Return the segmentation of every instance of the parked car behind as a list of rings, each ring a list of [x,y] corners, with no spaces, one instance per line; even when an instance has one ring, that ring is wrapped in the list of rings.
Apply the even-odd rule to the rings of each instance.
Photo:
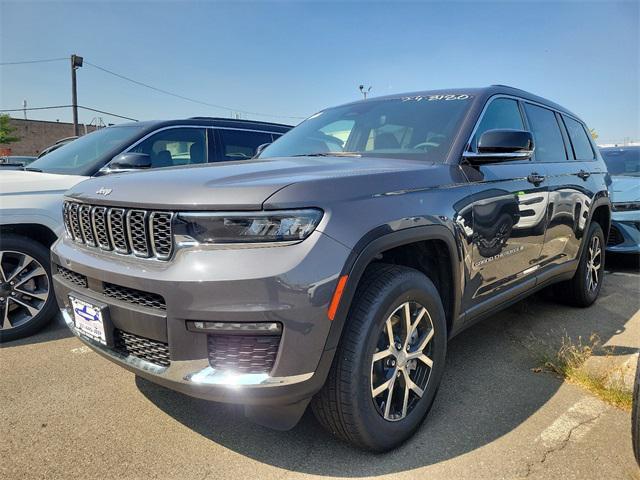
[[[49,247],[62,231],[62,195],[65,190],[90,177],[135,170],[245,160],[253,157],[258,146],[273,141],[292,127],[284,125],[262,122],[208,118],[194,118],[185,120],[142,122],[108,127],[77,139],[47,154],[26,167],[26,171],[0,170],[0,190],[2,197],[0,205],[0,270],[4,278],[0,285],[0,341],[16,339],[33,333],[45,325],[57,313],[50,275]]]
[[[612,199],[612,224],[607,246],[608,251],[620,253],[640,253],[640,146],[627,146],[623,147],[613,147],[600,149],[603,158],[607,166],[612,179],[611,193]]]
[[[75,140],[80,137],[74,136],[58,139],[55,143],[45,148],[38,154],[37,158],[39,158],[58,149],[67,144]]]
[[[18,167],[27,165],[34,161],[37,158],[33,156],[16,156],[10,155],[12,156],[4,156],[0,157],[0,166],[4,167],[5,166],[18,166]]]
[[[604,279],[604,249],[610,218],[606,167],[583,122],[563,107],[515,88],[495,86],[487,88],[413,93],[370,99],[320,111],[265,149],[257,159],[246,162],[98,178],[77,185],[67,193],[65,207],[66,234],[52,247],[55,290],[63,316],[71,331],[102,356],[154,382],[195,397],[244,405],[245,415],[263,425],[286,430],[296,424],[310,403],[320,422],[338,437],[364,448],[380,451],[393,448],[413,434],[429,411],[445,369],[447,341],[468,326],[545,286],[559,282],[563,300],[585,308],[597,299]]]

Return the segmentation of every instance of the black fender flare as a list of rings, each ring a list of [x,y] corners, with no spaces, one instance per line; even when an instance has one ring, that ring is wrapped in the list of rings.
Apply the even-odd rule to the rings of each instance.
[[[387,226],[377,228],[367,233],[356,245],[349,256],[339,276],[349,275],[347,280],[325,345],[325,352],[335,349],[339,342],[358,285],[367,266],[382,252],[400,246],[422,241],[433,240],[439,240],[445,242],[450,254],[453,283],[453,298],[452,323],[458,317],[460,310],[462,284],[461,273],[462,253],[451,229],[443,225],[426,225],[390,232]]]
[[[578,262],[582,257],[582,253],[585,247],[585,243],[583,240],[584,236],[590,227],[592,222],[595,210],[602,206],[606,206],[609,211],[609,224],[606,229],[603,229],[605,234],[605,243],[607,240],[609,230],[610,232],[611,216],[611,200],[608,191],[600,191],[595,194],[592,202],[589,208],[589,215],[581,238],[581,242],[577,258]]]

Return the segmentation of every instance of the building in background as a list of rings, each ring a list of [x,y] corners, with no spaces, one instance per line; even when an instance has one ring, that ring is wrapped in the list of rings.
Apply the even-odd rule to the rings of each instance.
[[[11,118],[10,125],[15,128],[14,136],[19,137],[19,141],[3,146],[3,155],[24,155],[35,156],[40,153],[43,149],[51,145],[62,138],[73,136],[73,125],[72,123]],[[84,125],[80,124],[80,135],[92,132],[99,128],[94,125]]]

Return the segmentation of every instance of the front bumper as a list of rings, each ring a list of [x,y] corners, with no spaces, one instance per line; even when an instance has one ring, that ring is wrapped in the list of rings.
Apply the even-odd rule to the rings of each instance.
[[[612,216],[611,226],[607,246],[607,251],[619,253],[640,253],[640,211],[633,211],[631,212],[614,212]]]
[[[240,250],[179,249],[171,261],[163,262],[120,256],[77,245],[67,238],[60,239],[52,248],[53,276],[56,296],[69,329],[86,344],[104,357],[153,382],[188,395],[209,400],[247,405],[289,405],[310,398],[323,385],[333,352],[324,352],[331,324],[327,317],[327,310],[341,268],[350,252],[345,247],[319,232],[314,232],[306,241],[291,246]],[[212,367],[209,355],[208,333],[191,331],[186,324],[195,321],[206,321],[242,323],[259,322],[277,322],[283,326],[275,363],[269,372],[247,373]],[[161,365],[101,344],[79,333],[76,329],[69,310],[69,294],[108,306],[112,328],[168,345],[169,364]],[[104,287],[108,283],[161,296],[166,302],[165,310],[128,303],[127,299],[107,297]],[[85,277],[87,285],[75,284],[58,272],[58,266]]]
[[[105,346],[78,332],[68,310],[64,307],[61,312],[65,322],[73,334],[99,354],[142,377],[176,391],[199,398],[224,402],[251,404],[292,403],[315,393],[310,383],[303,385],[313,377],[314,372],[286,377],[274,377],[267,374],[238,374],[216,371],[210,367],[207,360],[196,360],[175,362],[169,367],[163,367],[132,355],[124,355],[115,350]],[[265,387],[291,387],[275,396],[266,391],[264,393],[259,390]]]

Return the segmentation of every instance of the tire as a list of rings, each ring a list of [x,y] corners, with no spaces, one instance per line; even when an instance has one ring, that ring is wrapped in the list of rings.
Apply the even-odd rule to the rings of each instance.
[[[599,295],[604,280],[605,250],[606,244],[604,234],[600,225],[596,222],[592,222],[587,233],[583,241],[585,242],[577,270],[573,278],[560,284],[557,293],[561,300],[573,306],[584,308],[593,304]],[[597,282],[590,283],[590,276],[593,281],[593,275],[590,268],[591,260],[591,252],[597,248],[600,250],[599,256],[593,263],[598,265],[597,274]],[[597,242],[597,247],[593,244]]]
[[[49,251],[45,246],[29,238],[13,234],[2,235],[0,246],[0,343],[18,339],[34,334],[48,324],[57,313],[57,307],[51,277]]]
[[[346,322],[345,329],[326,383],[312,401],[313,412],[321,424],[336,436],[360,448],[381,452],[396,447],[412,435],[421,424],[432,405],[443,374],[447,340],[446,321],[440,297],[433,283],[423,274],[411,268],[382,264],[372,264],[365,272],[358,288]],[[410,338],[409,349],[391,350],[387,327],[390,323],[395,343],[404,342],[406,327],[404,320],[405,304],[409,306],[411,322],[418,327]],[[374,389],[379,390],[393,378],[397,378],[392,385],[393,393],[387,410],[388,387],[374,398]],[[412,359],[407,361],[405,352],[426,352],[422,357],[432,361],[431,369],[425,360]],[[420,397],[406,380],[407,376],[423,392]],[[380,351],[396,352],[373,362],[373,354],[386,355]],[[422,306],[426,311],[416,322]]]

